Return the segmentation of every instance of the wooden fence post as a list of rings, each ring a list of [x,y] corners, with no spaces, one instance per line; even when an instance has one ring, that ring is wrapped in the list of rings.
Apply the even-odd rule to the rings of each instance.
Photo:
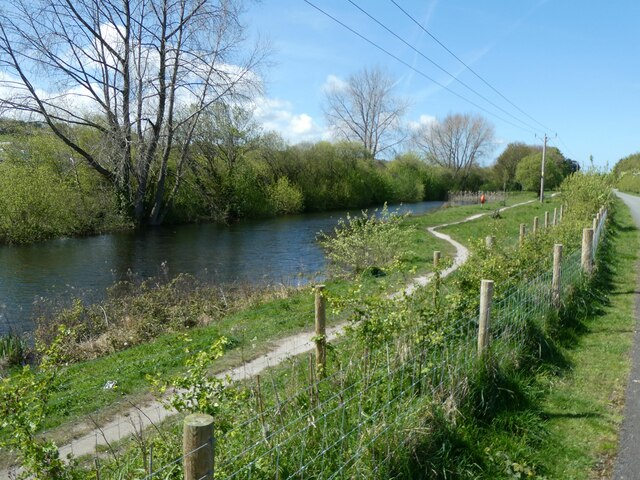
[[[544,227],[545,229],[548,228],[549,224],[549,213],[550,212],[546,211],[544,213]]]
[[[537,232],[538,228],[538,222],[539,220],[537,216],[533,218],[533,224],[532,233],[534,234]]]
[[[555,244],[553,254],[553,265],[552,288],[552,304],[554,308],[559,309],[561,305],[561,268],[563,244]]]
[[[562,204],[560,205],[559,216],[559,221],[562,221],[564,210],[564,204]]]
[[[317,285],[315,289],[315,335],[316,357],[316,367],[320,377],[324,377],[326,368],[326,303],[324,295],[325,285]]]
[[[214,471],[214,449],[213,424],[214,420],[211,415],[201,414],[191,414],[184,418],[183,429],[184,480],[212,480]]]
[[[584,228],[583,231],[582,246],[581,259],[581,263],[582,269],[584,273],[590,275],[593,270],[593,261],[592,257],[593,251],[593,246],[594,230],[591,228]]]
[[[478,343],[478,356],[482,357],[489,344],[490,315],[493,292],[494,282],[491,280],[483,280],[481,282],[479,320]]]
[[[434,269],[433,282],[434,287],[433,296],[434,307],[438,308],[438,299],[441,280],[441,272],[439,271],[439,267],[441,256],[441,251],[433,251],[433,265]]]
[[[526,231],[526,224],[522,223],[521,225],[520,223],[519,240],[519,244],[521,247],[523,243],[524,243]]]
[[[553,213],[552,225],[554,226],[557,225],[558,221],[557,212],[558,214],[557,208],[554,208]]]
[[[485,240],[486,246],[488,249],[492,249],[495,243],[495,236],[487,236]]]

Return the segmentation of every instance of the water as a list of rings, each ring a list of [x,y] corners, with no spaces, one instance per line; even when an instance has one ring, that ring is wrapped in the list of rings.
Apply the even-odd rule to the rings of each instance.
[[[315,239],[319,231],[330,232],[346,211],[285,216],[261,220],[246,220],[232,225],[206,224],[156,228],[138,232],[116,233],[84,238],[63,238],[35,245],[15,247],[0,246],[0,334],[10,330],[24,331],[31,329],[33,309],[43,298],[67,300],[74,297],[99,299],[111,284],[132,275],[141,278],[156,276],[168,271],[170,275],[188,273],[208,282],[226,284],[234,282],[302,284],[324,269],[325,259]],[[443,202],[422,202],[398,207],[399,211],[420,214],[439,207]]]

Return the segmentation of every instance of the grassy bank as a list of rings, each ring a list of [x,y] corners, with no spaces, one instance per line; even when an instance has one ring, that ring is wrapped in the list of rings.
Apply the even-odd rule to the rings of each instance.
[[[573,294],[558,316],[550,315],[540,325],[538,344],[539,352],[512,372],[501,371],[497,377],[483,379],[489,382],[484,391],[485,415],[476,418],[468,417],[451,431],[448,439],[451,457],[448,461],[462,478],[484,478],[591,479],[610,478],[616,453],[618,433],[622,417],[623,398],[629,371],[629,357],[635,324],[634,311],[638,235],[628,211],[621,202],[616,202],[616,214],[609,227],[607,240],[599,252],[597,273],[592,282],[585,284]],[[497,398],[490,399],[490,383]],[[511,399],[502,404],[499,397]]]
[[[634,310],[636,291],[639,234],[626,207],[618,201],[615,227],[609,239],[611,245],[600,259],[598,280],[588,300],[589,308],[576,311],[575,315],[566,317],[568,330],[563,351],[566,361],[570,368],[558,375],[546,375],[539,378],[541,386],[546,393],[542,398],[540,414],[545,423],[549,434],[539,452],[538,461],[544,466],[549,478],[568,479],[610,478],[617,448],[618,431],[621,423],[624,395],[630,367],[630,353],[636,321]]]

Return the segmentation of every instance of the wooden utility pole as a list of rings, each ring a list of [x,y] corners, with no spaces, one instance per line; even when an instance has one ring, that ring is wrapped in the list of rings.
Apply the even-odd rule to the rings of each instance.
[[[544,200],[544,173],[546,154],[546,147],[548,138],[545,132],[544,136],[542,156],[541,169],[540,192],[540,202],[542,203]]]

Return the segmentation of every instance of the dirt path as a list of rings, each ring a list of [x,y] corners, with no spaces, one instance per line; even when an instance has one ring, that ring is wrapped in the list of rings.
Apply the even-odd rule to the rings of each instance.
[[[636,292],[636,305],[635,309],[636,325],[634,337],[634,345],[631,356],[631,370],[625,396],[624,417],[619,438],[618,454],[615,462],[613,478],[617,480],[628,480],[640,478],[640,457],[638,450],[640,443],[640,294],[637,293],[640,289],[640,270],[639,272]],[[640,229],[640,197],[622,193],[616,192],[630,210],[636,226]]]
[[[70,433],[77,437],[68,444],[61,446],[59,450],[62,457],[66,458],[68,454],[77,457],[94,454],[98,449],[103,450],[113,443],[133,435],[174,415],[175,411],[168,410],[157,400],[141,406],[135,406],[116,416],[110,421],[98,427],[81,423],[73,427]],[[227,370],[219,374],[220,379],[228,376],[234,381],[246,379],[256,375],[268,368],[276,365],[293,356],[310,351],[315,347],[311,339],[313,332],[304,332],[271,342],[273,348],[267,353],[238,367]],[[455,271],[468,260],[469,252],[467,248],[447,235],[436,230],[441,228],[475,220],[489,214],[488,212],[473,215],[462,220],[427,228],[428,232],[454,246],[456,253],[452,265],[442,272],[442,277],[446,277]],[[414,279],[403,292],[410,294],[419,287],[429,284],[433,274],[429,274]],[[344,331],[345,323],[327,328],[328,341],[333,340]],[[536,201],[530,200],[499,209],[500,212]],[[0,478],[8,478],[8,473],[0,470]]]

